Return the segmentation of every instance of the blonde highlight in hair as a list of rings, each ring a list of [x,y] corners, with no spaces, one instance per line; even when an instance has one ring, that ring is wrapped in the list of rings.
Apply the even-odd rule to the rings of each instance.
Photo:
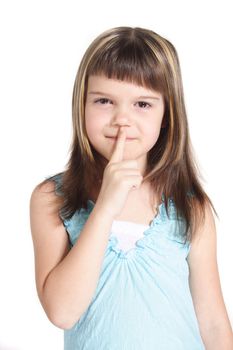
[[[94,158],[91,149],[86,133],[84,132],[85,128],[84,110],[85,100],[87,75],[86,74],[88,65],[95,54],[110,40],[115,36],[111,36],[111,35],[106,38],[102,38],[102,34],[101,36],[97,38],[87,50],[82,60],[78,71],[76,77],[73,90],[72,107],[73,134],[73,140],[72,145],[78,139],[80,144],[80,148],[83,156],[85,157],[87,155],[91,162],[94,162]]]
[[[200,181],[201,177],[190,138],[185,105],[181,72],[178,55],[175,48],[171,42],[151,30],[137,27],[117,27],[106,31],[98,36],[87,49],[82,59],[75,79],[72,100],[72,111],[73,133],[72,142],[70,148],[71,155],[63,175],[62,189],[64,196],[62,211],[64,218],[70,218],[74,212],[82,207],[86,208],[90,193],[90,188],[95,185],[97,194],[100,188],[104,169],[102,158],[89,142],[85,128],[85,103],[89,75],[102,75],[106,77],[134,83],[159,92],[163,95],[165,104],[164,118],[166,126],[161,129],[159,137],[156,143],[147,155],[147,166],[145,176],[143,180],[151,183],[154,193],[161,197],[164,193],[166,210],[169,197],[174,201],[177,211],[177,218],[181,216],[186,222],[185,238],[190,241],[200,223],[204,218],[205,206],[208,202],[217,216],[216,211],[210,199],[203,189]]]

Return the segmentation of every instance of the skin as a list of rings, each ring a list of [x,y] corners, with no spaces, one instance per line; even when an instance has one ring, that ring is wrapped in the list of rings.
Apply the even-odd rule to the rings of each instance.
[[[126,138],[134,138],[134,140],[126,140],[123,160],[137,160],[139,168],[143,176],[145,170],[147,158],[147,154],[157,141],[162,127],[164,126],[163,122],[164,108],[165,110],[163,95],[156,91],[128,82],[114,79],[110,79],[104,76],[90,76],[88,80],[87,96],[85,107],[85,124],[88,137],[94,148],[103,156],[105,160],[109,161],[113,151],[116,139],[107,138],[107,136],[117,136],[119,129],[124,126],[126,134]],[[150,98],[141,98],[141,96],[150,96]]]

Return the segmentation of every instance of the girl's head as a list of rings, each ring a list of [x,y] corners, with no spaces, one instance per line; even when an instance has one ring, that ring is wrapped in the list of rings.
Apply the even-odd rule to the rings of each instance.
[[[88,86],[86,95],[85,112],[85,128],[90,142],[96,151],[108,161],[110,160],[116,140],[117,135],[120,127],[124,128],[126,135],[126,140],[124,150],[124,159],[137,159],[137,163],[142,175],[144,175],[147,162],[147,154],[152,148],[158,139],[164,112],[164,104],[163,97],[160,93],[132,83],[114,79],[110,79],[103,75],[91,75],[88,79]]]
[[[75,80],[72,105],[73,109],[74,142],[78,143],[86,163],[93,162],[98,166],[105,163],[101,153],[107,160],[112,146],[112,141],[107,138],[105,144],[110,146],[101,148],[98,137],[98,131],[96,127],[99,122],[102,132],[102,136],[116,135],[119,125],[126,125],[130,137],[146,136],[146,132],[150,131],[150,138],[144,139],[144,151],[148,152],[145,164],[145,174],[171,162],[178,162],[183,154],[186,135],[186,116],[184,107],[181,76],[178,58],[175,48],[170,42],[151,30],[141,28],[119,27],[108,30],[96,38],[88,48],[82,60]],[[126,148],[128,152],[128,158],[132,157],[132,150],[134,147],[134,155],[138,156],[132,141]],[[152,96],[160,100],[137,99],[137,97],[146,95]],[[111,94],[106,102],[107,95],[89,94],[93,92],[102,92]],[[129,110],[128,106],[130,101],[134,102],[134,109]],[[93,114],[97,114],[94,122],[91,126],[90,120],[94,121]],[[115,108],[113,112],[113,105],[120,108]],[[123,104],[118,104],[119,99]],[[98,98],[106,98],[99,101]]]

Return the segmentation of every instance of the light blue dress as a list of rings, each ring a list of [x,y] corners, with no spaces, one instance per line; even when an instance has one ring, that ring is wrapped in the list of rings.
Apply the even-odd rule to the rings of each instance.
[[[97,287],[89,306],[76,324],[70,329],[64,331],[64,350],[205,350],[201,337],[189,287],[189,267],[186,259],[190,249],[190,243],[183,244],[182,231],[185,223],[181,220],[177,221],[175,217],[175,206],[173,201],[169,198],[169,218],[167,215],[163,198],[158,213],[132,249],[124,251],[119,248],[117,237],[110,233]],[[95,204],[89,199],[87,211],[83,208],[75,212],[70,220],[66,220],[60,215],[69,237],[71,246],[75,244],[84,225]],[[57,195],[62,195],[57,188],[62,178],[59,174],[50,179],[55,181]]]

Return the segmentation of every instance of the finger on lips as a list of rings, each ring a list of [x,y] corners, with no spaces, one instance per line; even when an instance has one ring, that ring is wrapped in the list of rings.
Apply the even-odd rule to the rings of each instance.
[[[110,161],[111,162],[119,162],[123,160],[124,152],[125,145],[126,135],[125,131],[123,127],[119,127],[118,134],[116,140],[115,147],[112,154]]]

